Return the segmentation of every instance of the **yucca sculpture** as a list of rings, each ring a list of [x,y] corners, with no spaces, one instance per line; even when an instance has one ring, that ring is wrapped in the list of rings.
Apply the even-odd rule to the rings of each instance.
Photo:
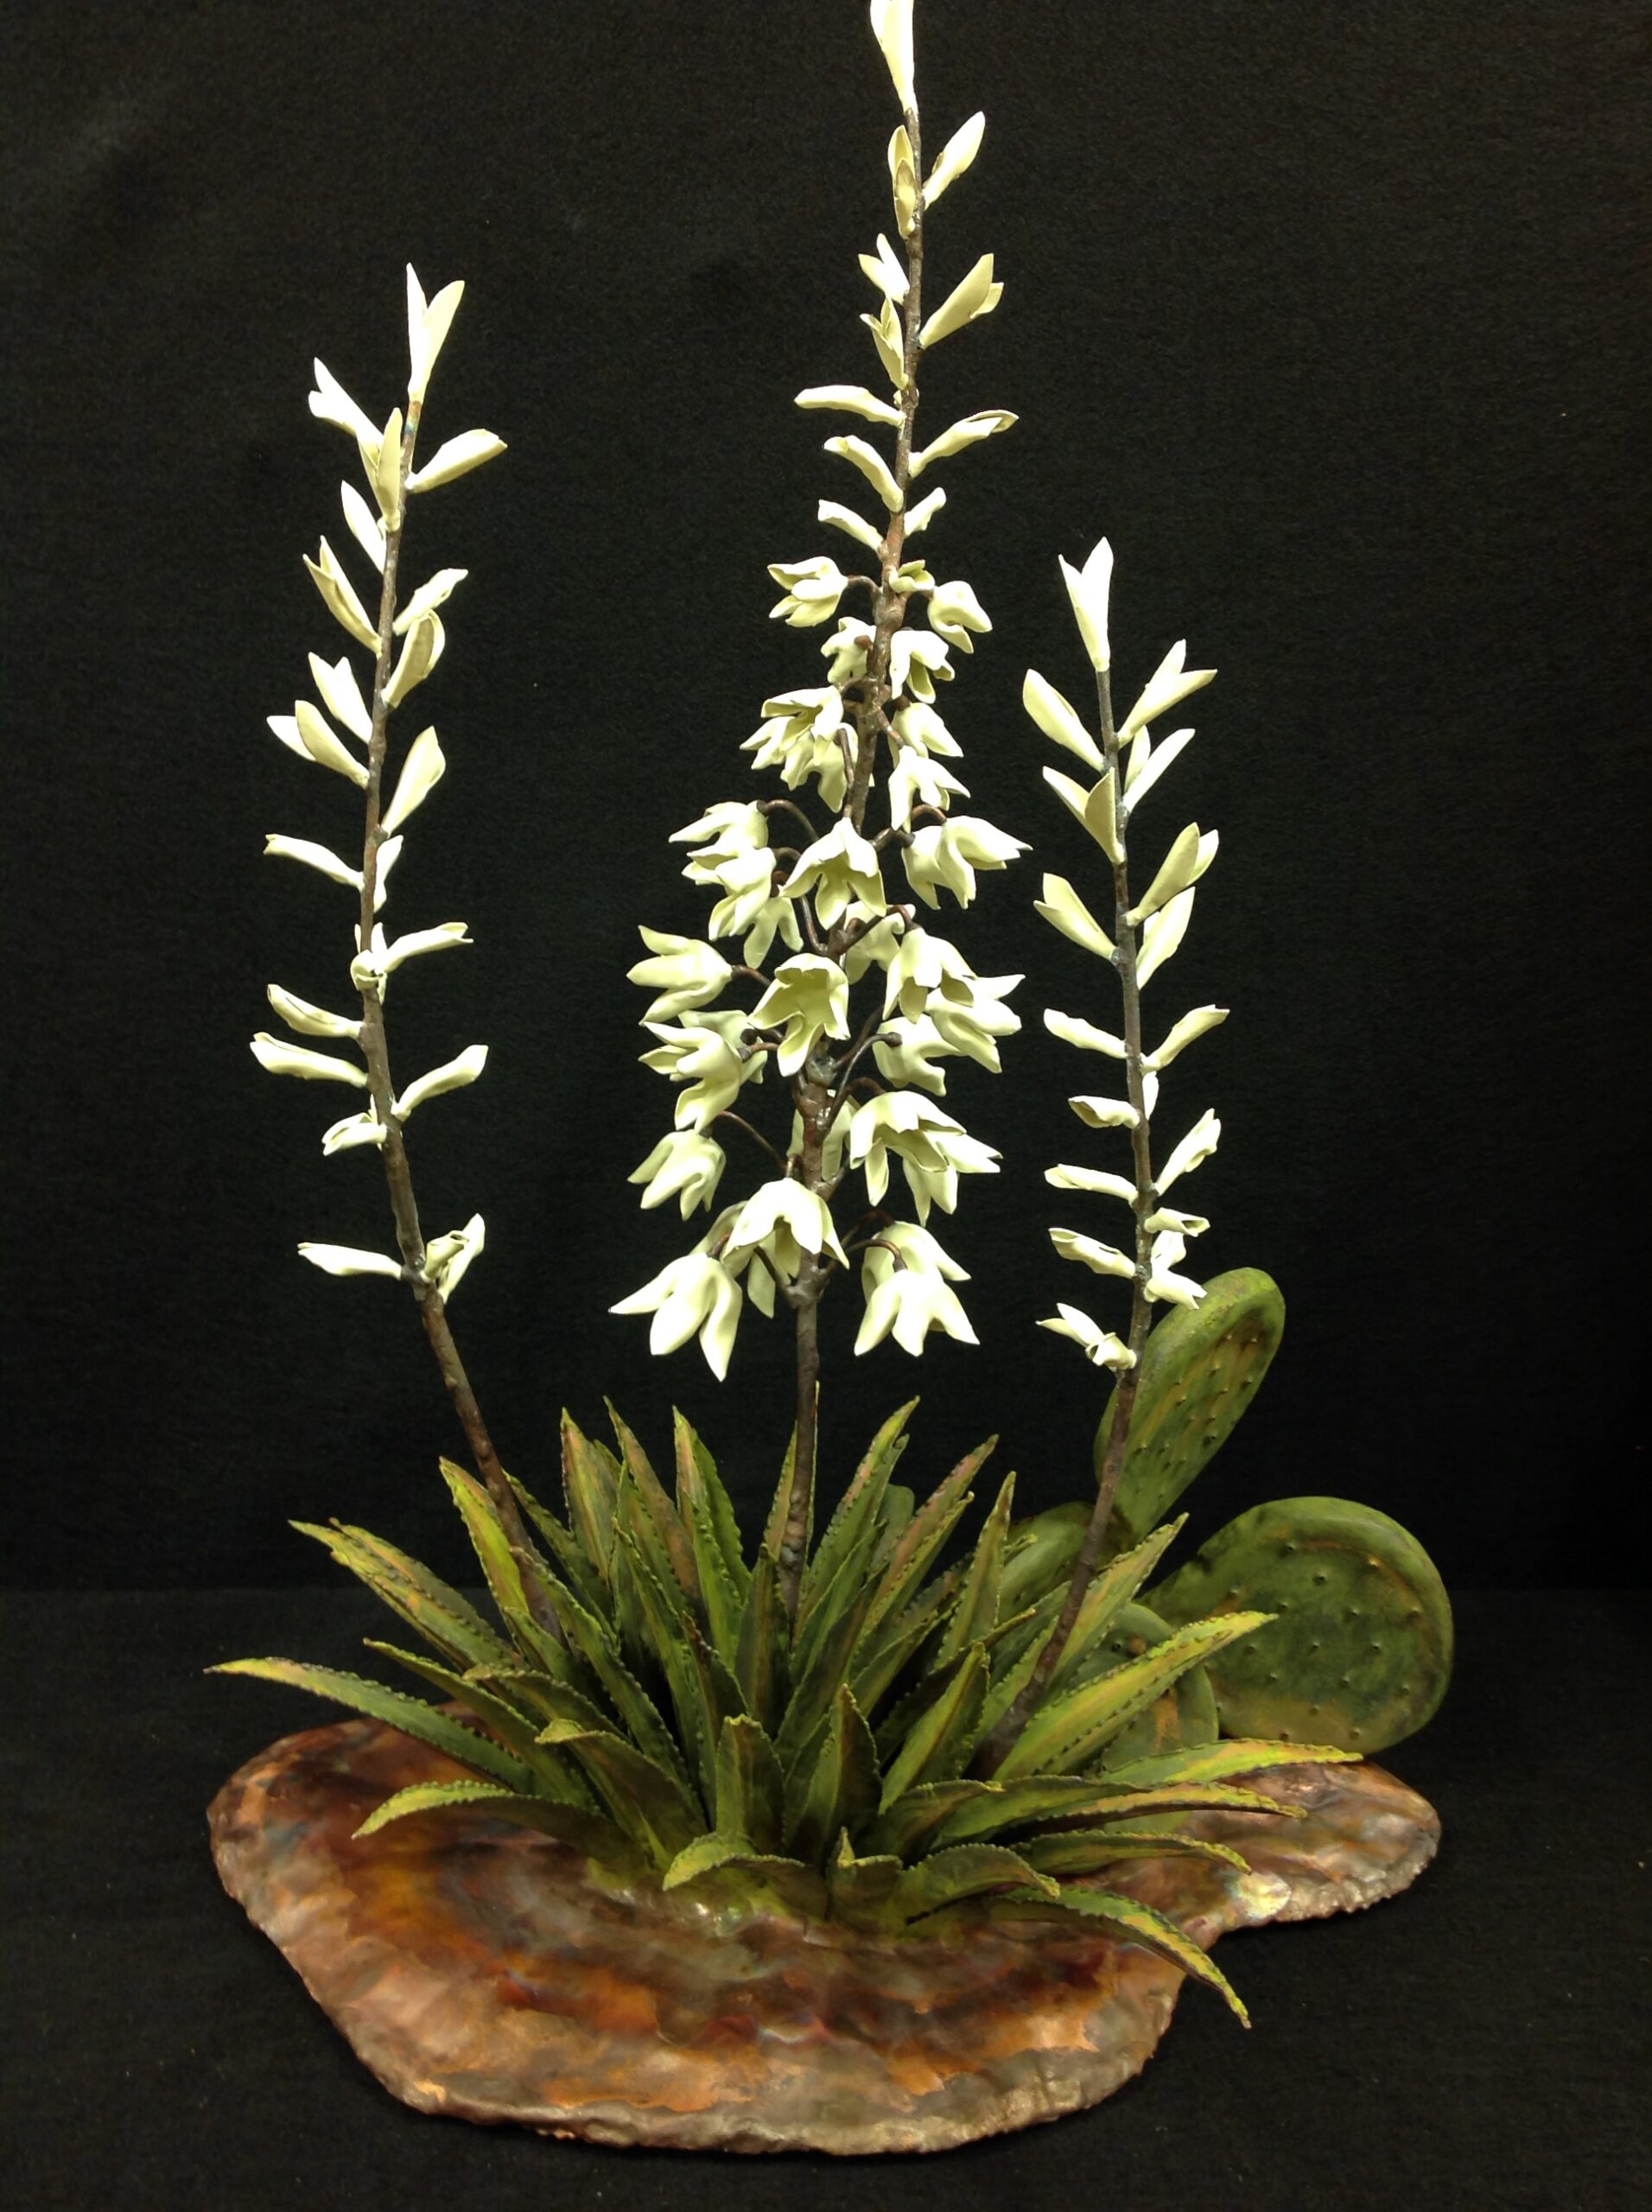
[[[1028,671],[1023,701],[1036,727],[1088,772],[1043,772],[1101,861],[1099,893],[1049,872],[1037,907],[1117,1002],[1043,1015],[1052,1034],[1121,1068],[1122,1096],[1073,1095],[1079,1122],[1128,1146],[1116,1166],[1061,1162],[1046,1179],[1072,1199],[1122,1203],[1132,1227],[1122,1246],[1064,1224],[1048,1231],[1059,1258],[1129,1288],[1119,1331],[1064,1299],[1043,1322],[1115,1379],[1098,1435],[1094,1498],[1016,1523],[1007,1474],[966,1549],[956,1543],[991,1440],[924,1494],[896,1482],[912,1403],[889,1417],[829,1507],[817,1507],[820,1302],[857,1271],[864,1306],[855,1349],[921,1351],[931,1330],[975,1342],[934,1222],[999,1155],[941,1104],[954,1060],[997,1073],[1018,976],[981,976],[938,924],[1023,846],[973,815],[937,690],[992,624],[966,582],[939,581],[913,545],[945,502],[931,471],[1014,423],[988,407],[918,442],[923,359],[1000,302],[989,253],[926,305],[926,216],[976,159],[984,118],[971,117],[924,174],[907,0],[874,0],[871,20],[902,108],[888,153],[895,232],[861,260],[879,303],[865,318],[886,391],[831,383],[797,396],[888,434],[889,452],[857,431],[826,442],[870,486],[877,512],[823,499],[817,518],[861,549],[859,574],[823,553],[772,565],[780,620],[824,628],[825,681],[769,696],[747,749],[782,790],[716,802],[677,835],[713,905],[703,940],[644,928],[648,1065],[677,1086],[672,1128],[634,1173],[645,1207],[709,1217],[696,1242],[613,1310],[649,1314],[657,1353],[697,1340],[721,1379],[747,1305],[794,1319],[796,1426],[766,1525],[744,1535],[708,1447],[678,1414],[669,1484],[617,1412],[611,1446],[563,1415],[560,1511],[501,1466],[457,1349],[448,1305],[484,1243],[483,1221],[427,1239],[416,1201],[405,1129],[417,1107],[480,1076],[486,1049],[474,1045],[399,1090],[391,1075],[385,998],[408,960],[470,942],[454,920],[390,935],[381,917],[406,827],[446,768],[434,728],[408,745],[387,800],[391,718],[440,660],[456,568],[400,596],[403,535],[412,500],[503,451],[492,433],[468,431],[415,465],[427,387],[463,288],[427,296],[409,270],[409,397],[380,429],[318,361],[312,410],[353,436],[367,488],[343,486],[345,521],[380,584],[375,619],[326,539],[308,567],[327,607],[372,664],[365,691],[348,663],[309,657],[316,695],[270,724],[290,750],[359,790],[365,804],[359,863],[306,837],[271,836],[267,850],[309,866],[355,896],[348,1015],[270,987],[270,1003],[302,1044],[260,1033],[252,1048],[265,1068],[364,1093],[322,1149],[378,1153],[392,1202],[394,1255],[309,1241],[298,1249],[322,1269],[407,1282],[466,1434],[475,1471],[442,1462],[497,1618],[395,1547],[353,1525],[301,1526],[381,1599],[424,1648],[370,1641],[435,1697],[283,1659],[239,1659],[222,1669],[310,1689],[430,1749],[452,1767],[391,1792],[356,1827],[364,1841],[416,1815],[485,1818],[549,1837],[600,1879],[705,1899],[723,1925],[787,1918],[899,1944],[986,1922],[1104,1928],[1242,2004],[1199,1941],[1117,1879],[1133,1862],[1196,1860],[1248,1874],[1247,1858],[1189,1816],[1284,1822],[1301,1809],[1264,1786],[1269,1770],[1347,1762],[1421,1725],[1449,1668],[1450,1612],[1426,1554],[1383,1516],[1323,1498],[1253,1510],[1179,1570],[1160,1572],[1184,1521],[1166,1516],[1249,1405],[1283,1328],[1278,1290],[1249,1269],[1204,1284],[1180,1270],[1207,1218],[1184,1207],[1184,1179],[1215,1152],[1221,1125],[1208,1109],[1159,1157],[1152,1130],[1161,1079],[1226,1013],[1207,1005],[1145,1030],[1142,994],[1180,945],[1217,837],[1191,823],[1133,877],[1136,817],[1193,734],[1162,721],[1213,676],[1173,645],[1122,717],[1112,703],[1109,543],[1063,572],[1096,692],[1095,728],[1045,677]],[[725,1195],[732,1144],[761,1163],[756,1188]],[[891,1197],[898,1162],[912,1217]]]

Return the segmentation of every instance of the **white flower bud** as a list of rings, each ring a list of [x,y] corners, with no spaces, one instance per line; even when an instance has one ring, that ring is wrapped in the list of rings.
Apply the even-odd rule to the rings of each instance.
[[[1035,911],[1063,935],[1103,960],[1112,961],[1115,948],[1112,941],[1066,878],[1046,873],[1043,878],[1043,899],[1035,903]]]
[[[1069,701],[1037,671],[1028,670],[1024,679],[1022,702],[1026,711],[1043,734],[1078,757],[1099,776],[1108,774],[1105,757]]]
[[[1135,1273],[1135,1262],[1119,1249],[1064,1228],[1052,1228],[1047,1232],[1058,1254],[1061,1258],[1083,1264],[1096,1273],[1121,1279],[1133,1279]]]
[[[404,1271],[399,1260],[381,1254],[331,1243],[305,1241],[299,1243],[296,1250],[311,1264],[326,1272],[339,1276],[376,1274],[400,1280]]]
[[[268,834],[264,849],[264,856],[286,857],[312,868],[341,885],[360,891],[363,885],[362,873],[327,849],[312,841]]]
[[[1208,1109],[1179,1142],[1154,1177],[1156,1191],[1162,1195],[1181,1175],[1194,1169],[1217,1151],[1222,1125],[1212,1110]]]
[[[1228,1009],[1210,1005],[1193,1009],[1178,1020],[1160,1046],[1142,1060],[1144,1068],[1158,1071],[1168,1066],[1187,1046],[1228,1019]]]
[[[361,1020],[335,1014],[273,984],[267,986],[266,995],[271,1007],[288,1026],[300,1034],[352,1039],[359,1038],[362,1027]]]
[[[318,560],[314,561],[304,556],[305,566],[330,613],[352,636],[371,651],[377,652],[377,632],[325,536],[320,542]]]
[[[900,511],[903,495],[882,456],[865,440],[855,435],[837,436],[824,442],[824,451],[848,461],[863,474],[879,495],[887,511],[893,513]]]
[[[420,1104],[428,1099],[473,1084],[483,1071],[487,1058],[487,1046],[476,1045],[415,1080],[395,1101],[393,1111],[397,1121],[405,1122]]]
[[[911,458],[910,474],[914,480],[934,461],[944,459],[1013,426],[1020,418],[1005,410],[991,409],[978,411],[953,423],[935,440]]]
[[[255,1058],[267,1071],[310,1080],[337,1081],[361,1090],[367,1087],[367,1075],[359,1066],[306,1047],[291,1046],[265,1033],[258,1033],[250,1045]]]
[[[870,17],[873,32],[881,51],[904,113],[915,111],[917,105],[914,84],[912,22],[912,0],[871,0]]]
[[[369,780],[366,766],[352,753],[316,708],[308,701],[295,701],[293,721],[303,749],[314,761],[342,775],[364,789]]]
[[[417,809],[445,773],[446,763],[434,727],[428,727],[412,741],[403,763],[391,800],[381,819],[381,828],[387,832],[394,831]]]
[[[1044,1024],[1049,1033],[1061,1040],[1081,1049],[1097,1052],[1120,1060],[1127,1058],[1128,1049],[1123,1039],[1103,1030],[1083,1020],[1051,1009],[1045,1009]]]
[[[505,450],[505,442],[492,432],[477,429],[445,442],[428,463],[409,474],[407,488],[410,491],[424,491],[442,485],[465,474]]]
[[[924,207],[932,206],[951,184],[973,164],[983,139],[985,124],[985,114],[978,111],[950,137],[932,168],[923,192]]]
[[[372,734],[372,718],[346,655],[341,656],[336,664],[327,664],[317,653],[308,655],[309,668],[317,690],[327,711],[362,743],[369,743]]]
[[[1135,1364],[1134,1354],[1116,1334],[1106,1331],[1077,1307],[1058,1301],[1058,1318],[1041,1319],[1038,1325],[1076,1342],[1092,1364],[1120,1371]]]
[[[1000,302],[1003,287],[994,281],[994,256],[989,253],[982,257],[937,311],[927,319],[919,332],[919,346],[928,349],[977,317],[991,311]]]
[[[1217,672],[1214,669],[1185,670],[1185,640],[1172,646],[1135,703],[1120,730],[1121,739],[1131,737],[1138,728],[1153,721],[1185,696],[1209,683]]]
[[[451,282],[428,303],[410,263],[406,270],[410,367],[408,391],[410,403],[422,404],[426,394],[429,378],[447,336],[464,289],[463,281]]]
[[[1076,570],[1064,559],[1058,561],[1083,640],[1092,665],[1100,673],[1110,666],[1109,622],[1110,585],[1114,560],[1111,546],[1104,537],[1092,549],[1081,570]]]

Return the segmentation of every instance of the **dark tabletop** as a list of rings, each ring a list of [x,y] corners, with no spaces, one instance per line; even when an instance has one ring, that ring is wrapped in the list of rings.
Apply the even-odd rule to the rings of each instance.
[[[23,1718],[4,1740],[3,2190],[18,2212],[165,2207],[167,2212],[439,2206],[446,2212],[623,2206],[626,2212],[748,2207],[1086,2208],[1347,2212],[1416,2207],[1589,2212],[1651,2203],[1648,1877],[1652,1785],[1647,1755],[1648,1605],[1637,1593],[1467,1593],[1458,1599],[1459,1673],[1440,1717],[1387,1762],[1440,1808],[1446,1831],[1440,1858],[1412,1892],[1364,1916],[1226,1939],[1222,1955],[1256,2021],[1250,2035],[1193,1991],[1142,2077],[1092,2113],[926,2161],[748,2160],[601,2150],[413,2114],[373,2082],[271,1948],[219,1891],[207,1848],[203,1808],[230,1770],[275,1736],[325,1717],[313,1701],[259,1684],[202,1677],[213,1659],[270,1651],[350,1666],[376,1615],[365,1594],[292,1591],[8,1596],[6,1681]]]

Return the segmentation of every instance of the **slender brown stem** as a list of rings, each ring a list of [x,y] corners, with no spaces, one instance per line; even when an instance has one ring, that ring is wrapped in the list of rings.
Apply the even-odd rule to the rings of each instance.
[[[784,1174],[787,1171],[788,1162],[773,1144],[749,1120],[728,1109],[723,1109],[713,1118],[716,1121],[728,1122],[742,1129],[767,1153]]]
[[[1136,1116],[1132,1133],[1135,1262],[1128,1344],[1133,1358],[1119,1376],[1097,1479],[1096,1497],[1058,1618],[1029,1679],[983,1746],[977,1765],[987,1775],[995,1770],[1030,1717],[1070,1641],[1087,1590],[1102,1556],[1126,1454],[1143,1351],[1151,1317],[1147,1293],[1153,1233],[1147,1224],[1156,1208],[1142,1052],[1137,931],[1126,918],[1131,909],[1125,811],[1121,804],[1118,838],[1120,858],[1114,864],[1115,960],[1121,987],[1128,1097]],[[1109,671],[1097,677],[1098,705],[1105,755],[1116,796],[1121,799],[1121,747],[1115,730]]]
[[[359,987],[362,1007],[361,1046],[375,1116],[385,1133],[381,1148],[399,1250],[427,1336],[476,1465],[518,1563],[534,1616],[546,1627],[553,1627],[548,1601],[531,1564],[532,1550],[514,1493],[498,1456],[454,1338],[439,1288],[425,1274],[425,1248],[402,1125],[397,1116],[383,1003],[378,982],[365,969]],[[398,515],[395,528],[386,530],[369,740],[359,939],[363,953],[371,948],[377,900],[379,852],[384,839],[381,802],[390,711],[384,695],[394,648],[397,575],[410,476],[421,409],[411,402],[401,445]]]

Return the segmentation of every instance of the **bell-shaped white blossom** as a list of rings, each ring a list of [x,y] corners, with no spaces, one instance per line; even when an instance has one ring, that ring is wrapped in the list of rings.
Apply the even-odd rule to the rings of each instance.
[[[798,1072],[822,1038],[845,1039],[849,1035],[848,1011],[849,980],[842,967],[823,955],[802,954],[782,963],[749,1017],[754,1028],[782,1028],[784,1034],[776,1057],[780,1073],[788,1077]]]
[[[963,749],[931,703],[910,700],[899,707],[892,716],[892,728],[900,747],[916,749],[927,755],[937,754],[950,758],[960,758]]]
[[[426,464],[409,474],[406,487],[410,491],[423,491],[436,487],[465,474],[505,450],[505,442],[489,431],[476,429],[445,442]]]
[[[1120,1371],[1134,1365],[1134,1356],[1119,1336],[1104,1329],[1080,1309],[1058,1300],[1058,1317],[1041,1319],[1038,1325],[1071,1340],[1078,1345],[1090,1363],[1101,1368]]]
[[[730,1229],[725,1249],[729,1259],[762,1245],[782,1224],[802,1252],[817,1256],[823,1252],[847,1266],[847,1256],[838,1239],[827,1204],[820,1195],[793,1178],[766,1181],[741,1206]]]
[[[367,1250],[327,1243],[302,1241],[295,1249],[309,1263],[331,1274],[341,1276],[377,1274],[400,1281],[404,1271],[400,1260]]]
[[[649,1341],[651,1351],[659,1357],[679,1348],[696,1334],[709,1368],[720,1382],[726,1377],[744,1299],[739,1284],[718,1259],[697,1250],[671,1262],[651,1281],[608,1309],[617,1314],[653,1313]]]
[[[753,753],[756,769],[777,768],[788,789],[797,790],[811,777],[816,779],[823,802],[836,811],[841,806],[847,789],[853,729],[846,717],[842,694],[832,685],[800,689],[772,696],[763,703],[764,721],[741,747]]]
[[[926,806],[944,812],[955,797],[969,797],[969,787],[939,761],[931,760],[914,747],[905,747],[887,779],[886,790],[891,823],[899,828],[908,828],[914,805]]]
[[[413,741],[405,757],[392,798],[381,819],[381,828],[387,833],[395,832],[424,801],[446,772],[446,762],[434,727],[427,727]]]
[[[935,1326],[964,1344],[977,1342],[961,1302],[950,1285],[970,1279],[925,1228],[908,1223],[897,1222],[882,1225],[862,1258],[861,1283],[867,1306],[855,1348],[858,1356],[892,1333],[902,1348],[915,1357],[921,1352],[927,1332]]]
[[[327,711],[363,745],[371,741],[372,726],[371,715],[346,655],[341,656],[336,664],[329,664],[313,652],[308,658],[312,677]]]
[[[853,899],[879,912],[886,905],[877,852],[847,817],[840,818],[831,831],[804,849],[782,887],[789,898],[810,894],[820,926],[829,929]]]
[[[995,1039],[1020,1033],[1020,1018],[1001,1001],[1024,980],[1019,974],[994,977],[972,976],[963,988],[950,982],[929,1002],[926,1018],[951,1052],[969,1058],[994,1074],[1001,1069]]]
[[[968,906],[976,893],[976,869],[999,870],[1026,848],[1026,844],[978,817],[960,816],[914,834],[903,853],[903,861],[910,886],[929,906],[939,907],[938,889],[941,886],[950,891],[961,906]]]
[[[1191,1171],[1213,1154],[1218,1145],[1222,1124],[1211,1109],[1207,1109],[1180,1141],[1155,1175],[1155,1188],[1160,1195],[1185,1173]]]
[[[975,651],[971,635],[989,632],[993,625],[970,585],[960,579],[936,585],[928,604],[928,619],[933,629],[950,645],[969,653]]]
[[[304,556],[305,566],[325,604],[346,632],[371,651],[377,651],[377,632],[325,536],[321,539],[317,560]]]
[[[266,1071],[311,1080],[329,1080],[364,1090],[367,1084],[366,1072],[359,1065],[310,1048],[294,1046],[262,1031],[254,1037],[250,1049]]]
[[[1214,669],[1188,670],[1185,666],[1185,640],[1173,645],[1135,702],[1120,729],[1121,740],[1132,736],[1137,728],[1154,720],[1186,696],[1211,682],[1217,672]]]
[[[1052,1227],[1048,1235],[1059,1257],[1084,1265],[1096,1273],[1128,1280],[1134,1278],[1135,1261],[1117,1248],[1065,1228]]]
[[[912,0],[870,0],[870,17],[873,31],[887,67],[903,112],[915,112],[917,105],[914,81]]]
[[[1079,570],[1062,558],[1059,564],[1080,633],[1093,668],[1100,673],[1111,666],[1109,627],[1109,600],[1114,557],[1109,543],[1104,537],[1096,543]]]
[[[994,256],[985,253],[935,312],[925,321],[919,332],[919,345],[927,350],[978,317],[992,311],[1001,299],[1003,286],[994,279]]]
[[[640,1018],[646,1024],[664,1022],[685,1011],[708,1006],[718,997],[734,973],[728,963],[705,942],[639,925],[639,933],[653,957],[638,963],[626,972],[628,981],[659,993]]]
[[[904,496],[884,458],[865,440],[853,434],[826,440],[823,450],[849,461],[867,479],[890,513],[900,512]]]
[[[1105,756],[1068,700],[1037,671],[1028,670],[1024,680],[1022,702],[1026,711],[1043,734],[1077,756],[1100,777],[1108,774]]]
[[[934,1328],[962,1343],[975,1346],[979,1341],[958,1296],[942,1275],[895,1266],[892,1261],[888,1272],[873,1282],[854,1348],[856,1355],[863,1354],[891,1335],[901,1348],[914,1357],[921,1355],[928,1332]]]
[[[473,1215],[463,1228],[436,1237],[427,1243],[423,1258],[423,1274],[445,1303],[451,1299],[469,1268],[485,1247],[485,1224],[481,1215]]]
[[[791,627],[816,627],[831,619],[850,580],[829,556],[820,556],[797,563],[771,563],[768,573],[783,589],[783,596],[770,610],[771,619],[783,620]]]
[[[430,375],[464,292],[463,281],[451,282],[428,302],[410,263],[406,269],[410,371],[408,388],[409,403],[420,404],[424,399]]]
[[[1046,873],[1043,878],[1043,899],[1035,902],[1035,911],[1063,935],[1102,960],[1111,962],[1116,950],[1113,940],[1101,926],[1067,878]]]
[[[1143,1058],[1143,1067],[1158,1071],[1171,1065],[1186,1046],[1228,1019],[1228,1009],[1209,1005],[1193,1009],[1178,1020],[1160,1046]]]
[[[999,408],[978,410],[952,424],[937,438],[912,456],[909,474],[915,480],[933,462],[952,455],[1013,426],[1019,419],[1014,414]]]
[[[732,1107],[744,1083],[761,1077],[761,1058],[748,1055],[737,1042],[739,1030],[749,1027],[749,1017],[742,1013],[718,1014],[702,1010],[692,1021],[683,1020],[678,1027],[649,1022],[649,1032],[660,1040],[656,1047],[642,1056],[642,1064],[685,1086],[675,1109],[675,1126],[703,1131],[717,1115]]]
[[[952,134],[931,168],[924,188],[924,204],[926,209],[936,202],[950,186],[973,164],[982,142],[986,120],[983,113],[978,111]]]
[[[678,1130],[664,1136],[629,1179],[632,1183],[645,1185],[640,1202],[644,1211],[658,1207],[677,1197],[681,1218],[686,1221],[697,1206],[710,1207],[727,1163],[725,1153],[714,1139],[700,1132]]]
[[[429,1099],[471,1084],[481,1075],[487,1059],[487,1046],[476,1044],[415,1080],[395,1101],[394,1111],[397,1120],[405,1122],[417,1107]]]

